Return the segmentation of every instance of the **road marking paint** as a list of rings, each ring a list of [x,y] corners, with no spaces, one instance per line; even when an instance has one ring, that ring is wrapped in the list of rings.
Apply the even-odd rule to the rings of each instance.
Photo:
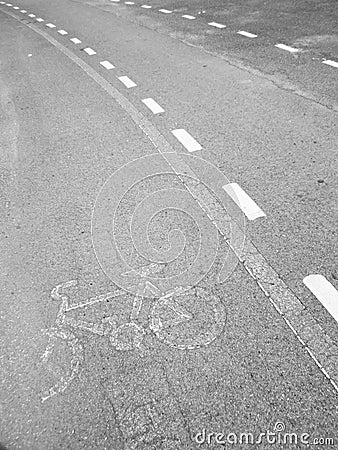
[[[325,376],[330,375],[328,380],[338,394],[338,372],[333,363],[337,354],[337,347],[317,321],[306,309],[298,298],[280,277],[278,273],[270,266],[264,257],[247,237],[243,237],[244,247],[239,249],[227,240],[227,236],[215,221],[215,224],[236,257],[252,277],[282,318],[291,321],[294,328],[297,332],[296,336],[300,343],[305,340],[302,334],[304,323],[311,327],[314,321],[316,325],[316,347],[310,343],[306,344],[312,349],[311,357]],[[47,33],[25,22],[27,27],[41,36],[58,49],[79,67],[117,102],[150,140],[158,152],[167,160],[165,152],[173,152],[174,150],[163,136],[123,95],[78,56],[61,44]],[[318,353],[318,343],[323,344],[323,348],[330,345],[329,351]],[[182,171],[181,166],[177,170],[173,169],[178,176]],[[5,13],[18,20],[12,13]],[[180,159],[180,164],[187,165]],[[319,364],[315,361],[318,357]],[[168,163],[172,167],[170,159]],[[303,347],[308,350],[307,346]]]
[[[25,10],[20,10],[21,13],[27,13],[27,11]]]
[[[256,35],[255,34],[244,31],[238,31],[237,34],[243,35],[243,36],[251,38],[255,38],[258,36]]]
[[[28,17],[34,18],[37,16],[34,14],[29,14]]]
[[[182,129],[175,129],[177,130],[172,130],[172,133],[181,143],[189,152],[193,152],[202,149],[202,147],[186,130]]]
[[[8,6],[14,6],[12,4],[8,3],[5,4]]]
[[[135,83],[127,76],[122,76],[117,78],[128,88],[131,88],[137,86],[136,83]]]
[[[72,38],[69,40],[76,44],[80,44],[81,42],[82,41],[77,38],[76,37]]]
[[[117,3],[121,1],[119,0],[109,0],[112,2],[116,2]]]
[[[100,64],[108,70],[110,70],[116,67],[113,65],[108,61],[101,61]]]
[[[224,28],[227,26],[219,23],[213,22],[210,23],[208,23],[208,25],[218,28]]]
[[[126,5],[132,5],[136,4],[133,2],[128,1],[124,2]]]
[[[18,6],[14,6],[13,9],[17,10],[20,9]]]
[[[148,5],[141,5],[141,8],[148,9],[152,8],[152,6]]]
[[[37,18],[36,21],[39,22],[44,22],[44,19],[40,18]]]
[[[4,5],[6,3],[4,2],[0,2],[0,4]]]
[[[196,17],[195,16],[187,15],[182,15],[182,18],[185,18],[191,20],[196,19]]]
[[[283,44],[277,44],[274,46],[283,50],[290,51],[288,52],[294,53],[299,52],[299,49],[294,48]]]
[[[53,24],[49,23],[45,25],[50,28],[54,28],[57,27]]]
[[[63,30],[58,30],[58,33],[62,35],[66,35],[69,33],[67,31]]]
[[[323,275],[317,274],[313,274],[305,277],[303,280],[304,283],[308,288],[322,304],[335,320],[338,322],[338,292],[335,288]]]
[[[166,13],[164,14],[168,14],[172,13],[172,11],[165,9],[159,9],[159,12]]]
[[[148,99],[143,99],[142,101],[153,113],[154,114],[158,114],[164,112],[164,110],[156,101],[151,98],[146,98]]]
[[[325,60],[321,62],[324,64],[329,65],[333,67],[338,68],[338,62],[330,60]]]
[[[240,208],[250,221],[260,217],[265,217],[266,215],[241,187],[236,183],[230,183],[222,187],[225,191]]]
[[[83,51],[87,53],[87,54],[91,56],[92,55],[96,54],[96,52],[92,49],[88,47],[89,48],[85,48]]]

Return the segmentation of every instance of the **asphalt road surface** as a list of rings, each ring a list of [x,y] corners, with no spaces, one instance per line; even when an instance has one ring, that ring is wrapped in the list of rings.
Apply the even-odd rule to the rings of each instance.
[[[338,58],[337,5],[335,1],[254,1],[156,0],[131,2],[96,0],[19,0],[12,3],[0,1],[0,231],[1,253],[0,447],[8,450],[83,449],[141,450],[338,448],[338,373],[337,162]]]

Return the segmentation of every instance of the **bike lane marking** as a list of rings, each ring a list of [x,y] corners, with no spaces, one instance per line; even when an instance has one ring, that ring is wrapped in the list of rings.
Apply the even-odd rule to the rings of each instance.
[[[250,240],[246,238],[244,247],[239,249],[232,246],[228,236],[219,226],[219,221],[213,219],[212,221],[238,259],[266,296],[298,339],[301,344],[331,383],[334,388],[338,393],[338,347],[325,331],[318,321],[280,277]],[[149,139],[157,150],[173,169],[176,174],[191,172],[190,168],[177,153],[177,162],[174,166],[165,154],[175,152],[167,140],[141,112],[121,93],[82,59],[52,37],[47,33],[26,22],[26,26],[44,38],[79,67],[115,100]],[[16,20],[21,20],[15,14],[5,11],[4,12]],[[211,205],[206,211],[209,218],[214,205]],[[195,200],[199,190],[196,189],[193,196]],[[204,202],[200,207],[204,208]],[[239,229],[238,234],[243,230]]]

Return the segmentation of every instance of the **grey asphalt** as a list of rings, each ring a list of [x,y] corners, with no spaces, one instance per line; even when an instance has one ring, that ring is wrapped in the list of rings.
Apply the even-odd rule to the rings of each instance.
[[[48,41],[25,25],[29,23],[44,30],[92,67],[140,111],[179,153],[183,150],[169,131],[175,128],[185,128],[204,146],[198,155],[221,169],[231,182],[238,182],[267,214],[266,218],[247,223],[246,234],[334,339],[338,339],[337,324],[302,284],[304,275],[321,272],[337,289],[336,178],[337,116],[332,109],[337,70],[310,61],[301,67],[309,73],[305,87],[298,79],[291,55],[271,56],[276,49],[249,48],[250,59],[241,44],[233,44],[226,52],[232,63],[172,37],[198,36],[206,49],[218,54],[222,39],[215,33],[208,44],[196,25],[165,16],[107,2],[33,1],[23,0],[17,5],[70,32],[66,38],[26,17],[22,23],[5,14],[0,4],[1,194],[1,378],[0,441],[7,449],[198,449],[194,436],[201,431],[260,435],[283,421],[287,432],[337,439],[337,393],[240,263],[226,282],[214,284],[215,267],[201,284],[220,297],[226,309],[225,331],[210,345],[193,350],[172,349],[149,333],[145,339],[145,353],[114,350],[108,339],[77,332],[84,349],[84,361],[79,372],[65,391],[41,403],[40,396],[70,363],[66,347],[60,343],[51,372],[40,361],[48,340],[41,330],[51,327],[58,307],[50,298],[51,290],[60,283],[76,278],[80,284],[69,292],[77,301],[116,289],[96,260],[91,239],[91,212],[101,186],[113,172],[132,160],[154,153],[154,147],[129,116],[92,78]],[[127,295],[117,302],[111,301],[80,317],[91,321],[114,312],[123,323],[132,307],[132,295]],[[205,445],[201,448],[303,448],[292,444],[265,444],[248,445]],[[153,117],[140,100],[152,96],[165,110],[165,114]],[[277,59],[284,65],[295,89],[285,89]],[[128,91],[115,76],[128,75],[138,86]],[[273,66],[276,80],[267,77],[262,67],[262,50],[267,64]],[[98,63],[106,58],[117,67],[109,73]],[[168,222],[183,228],[186,219],[172,215]],[[147,441],[141,439],[150,415],[153,421]],[[187,241],[194,244],[194,228],[187,229]],[[76,47],[68,40],[75,35],[84,42]],[[98,53],[91,57],[80,50],[88,46]],[[290,45],[297,39],[285,26]],[[158,222],[152,231],[156,239],[160,226]],[[160,4],[169,9],[180,5]],[[333,58],[334,47],[327,52]]]

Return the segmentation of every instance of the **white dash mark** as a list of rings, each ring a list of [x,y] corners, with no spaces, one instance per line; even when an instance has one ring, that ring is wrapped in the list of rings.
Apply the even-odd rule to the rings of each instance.
[[[61,35],[66,35],[69,33],[67,31],[63,30],[58,30],[58,33]]]
[[[141,8],[147,9],[151,9],[153,7],[149,5],[141,5]]]
[[[123,3],[127,4],[125,5],[133,5],[136,3],[128,1]]]
[[[173,134],[189,152],[193,152],[202,149],[202,147],[186,130],[182,129],[177,129],[172,131]]]
[[[80,44],[81,43],[81,39],[80,41],[79,39],[75,37],[76,38],[71,38],[70,40],[75,44]]]
[[[112,65],[109,61],[101,61],[100,64],[105,68],[108,70],[110,70],[114,68],[116,66]]]
[[[165,9],[159,9],[159,12],[161,12],[165,14],[169,14],[173,12],[172,11]]]
[[[36,21],[39,22],[44,22],[44,19],[40,18],[37,18]]]
[[[24,14],[28,12],[25,10],[20,10],[20,12]]]
[[[208,23],[208,25],[218,28],[224,28],[227,26],[219,23],[213,22],[210,23]]]
[[[299,49],[294,48],[283,44],[277,44],[274,46],[283,50],[285,50],[289,52],[294,53],[299,52]]]
[[[17,10],[20,9],[18,6],[14,6],[13,9]]]
[[[265,217],[266,215],[241,187],[236,183],[230,183],[222,187],[225,191],[240,208],[250,221],[260,217]]]
[[[14,6],[12,4],[6,3],[7,6]]]
[[[49,23],[45,25],[50,28],[54,28],[57,27],[53,24]]]
[[[85,52],[89,55],[91,56],[97,53],[92,49],[88,47],[89,48],[85,48],[84,51]]]
[[[195,16],[187,15],[182,15],[182,18],[185,18],[191,20],[196,19],[196,17]]]
[[[307,275],[303,280],[303,282],[322,304],[336,321],[338,323],[338,292],[335,288],[323,275],[317,274]]]
[[[120,77],[117,78],[128,88],[131,88],[137,86],[129,77],[125,76],[122,76]]]
[[[6,3],[4,2],[0,2],[1,5],[4,5]]]
[[[251,38],[255,38],[258,36],[256,35],[255,34],[244,31],[239,31],[236,33],[246,37]]]
[[[109,0],[112,2],[116,2],[117,3],[121,1],[119,0]]]
[[[330,60],[325,60],[321,62],[324,64],[329,65],[333,67],[338,68],[338,62]]]
[[[36,16],[37,15],[31,14],[29,14],[28,17],[35,18]]]
[[[146,98],[148,99],[143,99],[142,102],[151,110],[153,114],[157,114],[165,112],[164,111],[164,110],[155,100],[151,98]]]

